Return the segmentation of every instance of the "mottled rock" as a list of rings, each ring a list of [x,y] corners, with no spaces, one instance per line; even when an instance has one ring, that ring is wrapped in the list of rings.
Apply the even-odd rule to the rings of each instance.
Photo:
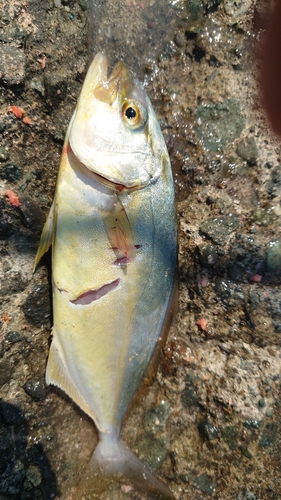
[[[30,323],[38,327],[43,326],[50,327],[50,304],[49,285],[47,279],[38,271],[34,276],[30,291],[22,307],[26,318]]]
[[[9,360],[5,359],[0,361],[0,387],[2,387],[5,383],[9,382],[13,372],[13,368]]]
[[[271,446],[275,441],[277,437],[277,426],[275,422],[271,422],[267,424],[266,425],[262,432],[258,445],[261,448],[263,448]]]
[[[214,266],[218,261],[218,255],[216,251],[214,246],[210,244],[201,247],[200,250],[200,261],[203,266],[210,267]]]
[[[238,431],[237,427],[233,426],[228,426],[223,429],[222,430],[222,435],[225,441],[228,445],[231,450],[235,450],[237,447]]]
[[[227,0],[224,5],[225,11],[233,20],[233,21],[237,21],[238,19],[239,18],[246,14],[248,10],[251,6],[251,0]]]
[[[259,500],[258,498],[254,493],[247,489],[243,489],[243,491],[239,492],[239,493],[236,500]]]
[[[170,404],[165,402],[159,406],[152,408],[145,413],[144,418],[144,426],[145,430],[148,435],[153,435],[155,434],[164,428],[167,419],[170,411]]]
[[[150,468],[154,470],[160,467],[166,457],[167,453],[166,444],[160,439],[150,438],[141,439],[136,445],[140,459],[144,461]]]
[[[4,166],[5,167],[0,168],[0,178],[8,181],[9,182],[14,182],[22,178],[23,174],[23,169],[19,166],[13,163],[9,163]]]
[[[23,223],[27,226],[33,229],[34,231],[41,232],[42,229],[45,222],[46,217],[44,212],[39,205],[38,202],[33,199],[24,193],[20,197],[21,204],[19,208],[22,218]]]
[[[27,470],[26,472],[26,476],[25,489],[31,489],[32,486],[36,487],[40,485],[42,481],[42,475],[40,470],[38,466],[34,465],[30,465]],[[27,481],[30,484],[26,484]],[[29,488],[26,487],[29,486]]]
[[[271,172],[270,177],[270,179],[266,186],[269,197],[272,198],[276,197],[280,192],[281,190],[281,165],[277,165]]]
[[[250,419],[246,419],[243,423],[244,427],[246,427],[248,429],[259,429],[261,425],[261,421],[258,420],[254,418],[248,418]]]
[[[275,220],[277,220],[277,216],[274,212],[274,207],[268,206],[269,207],[259,208],[260,209],[254,211],[252,214],[251,218],[253,222],[260,226],[267,226],[272,225]]]
[[[197,395],[196,386],[196,374],[195,376],[192,372],[187,375],[186,380],[186,384],[185,388],[182,393],[182,402],[185,407],[189,408],[193,406],[198,406],[199,402],[199,396]]]
[[[8,152],[7,152],[5,148],[1,147],[0,148],[0,162],[4,162],[9,160],[9,156],[10,157]]]
[[[218,430],[215,426],[208,418],[204,418],[199,421],[198,425],[198,429],[203,438],[207,439],[209,441],[216,439],[218,436]]]
[[[0,53],[0,72],[2,75],[2,80],[6,86],[11,86],[20,85],[24,83],[26,75],[26,57],[24,51],[18,48],[6,45],[2,45]]]
[[[45,398],[47,393],[47,389],[44,382],[43,378],[33,377],[28,380],[24,386],[26,393],[36,400],[40,400]]]
[[[16,331],[9,331],[5,336],[5,338],[9,343],[14,344],[22,340],[20,333]]]
[[[196,111],[196,116],[199,135],[205,147],[214,152],[222,151],[224,147],[235,139],[239,137],[245,125],[245,120],[240,111],[240,106],[238,102],[233,99],[228,99],[222,103],[210,104],[203,104],[198,107]]]
[[[212,240],[215,243],[219,245],[223,245],[229,235],[233,232],[239,227],[240,219],[238,215],[226,215],[228,216],[216,217],[211,217],[207,219],[202,222],[199,228],[201,233]]]
[[[218,8],[222,1],[223,0],[203,0],[204,5],[207,13],[211,13],[215,12]]]
[[[250,164],[254,164],[256,161],[258,157],[258,152],[256,143],[255,139],[253,136],[249,137],[248,137],[241,140],[238,145],[236,151],[239,157],[246,161]]]
[[[22,490],[23,483],[25,476],[25,471],[23,463],[17,458],[13,458],[4,471],[1,475],[0,480],[0,493],[2,493],[10,495],[14,495],[19,494]]]
[[[66,75],[57,73],[55,74],[46,74],[44,77],[44,83],[45,93],[46,99],[49,104],[56,107],[59,103],[65,99],[67,90],[67,82]]]
[[[206,474],[202,474],[196,477],[194,482],[196,487],[202,491],[204,493],[211,495],[215,492],[216,488],[216,484],[214,483],[213,478]]]

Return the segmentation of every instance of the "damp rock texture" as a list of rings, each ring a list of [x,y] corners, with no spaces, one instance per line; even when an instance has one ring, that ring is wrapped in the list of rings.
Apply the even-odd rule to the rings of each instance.
[[[106,0],[102,1],[34,0],[0,0],[0,137],[0,498],[12,500],[74,499],[76,487],[98,441],[94,425],[60,390],[45,385],[45,370],[51,337],[52,315],[50,280],[50,254],[45,256],[33,275],[33,265],[41,229],[52,202],[65,133],[76,103],[90,57],[100,50],[108,55],[110,69],[120,59],[125,60],[144,86],[153,104],[168,147],[174,174],[179,224],[179,305],[153,385],[135,404],[126,417],[121,438],[171,486],[177,500],[279,500],[281,488],[281,412],[280,399],[281,329],[281,164],[281,142],[272,133],[261,104],[256,56],[263,36],[263,19],[268,3],[264,0]],[[126,484],[112,483],[101,499],[144,499],[143,495]]]

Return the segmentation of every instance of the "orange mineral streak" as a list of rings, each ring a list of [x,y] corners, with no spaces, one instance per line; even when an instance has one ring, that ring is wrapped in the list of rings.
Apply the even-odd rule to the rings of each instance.
[[[17,207],[21,206],[21,204],[17,195],[13,190],[9,189],[4,192],[6,193],[4,193],[7,198],[7,200],[12,206]]]
[[[15,106],[13,105],[14,106],[9,106],[7,109],[7,113],[12,113],[18,118],[22,118],[22,117],[25,113],[24,109],[20,107]]]

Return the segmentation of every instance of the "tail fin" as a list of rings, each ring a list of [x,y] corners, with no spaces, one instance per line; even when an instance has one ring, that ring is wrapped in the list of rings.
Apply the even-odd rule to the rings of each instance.
[[[166,484],[160,479],[126,447],[119,440],[113,440],[111,436],[107,436],[103,435],[94,453],[86,472],[79,486],[75,498],[78,500],[87,500],[100,499],[101,494],[108,489],[109,485],[116,481],[121,483],[127,480],[139,491],[146,493],[150,499],[167,500],[174,500],[174,496]]]

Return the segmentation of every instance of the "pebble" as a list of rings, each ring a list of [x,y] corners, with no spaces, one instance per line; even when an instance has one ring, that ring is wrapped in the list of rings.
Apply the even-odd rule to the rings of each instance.
[[[281,187],[281,165],[278,164],[278,165],[274,167],[270,174],[270,179],[266,185],[267,191],[270,198],[274,198],[275,197],[280,193]]]
[[[262,432],[258,445],[261,448],[269,447],[270,446],[276,441],[277,435],[277,426],[275,422],[271,422],[267,424],[266,425]]]
[[[0,162],[4,162],[9,160],[10,157],[8,152],[7,152],[5,148],[1,147],[0,148]]]
[[[39,204],[29,196],[24,193],[20,195],[21,206],[20,204],[19,210],[21,214],[24,225],[31,228],[36,232],[40,232],[41,233],[46,217],[44,212],[41,208]]]
[[[197,395],[195,383],[196,383],[196,376],[192,373],[191,373],[187,375],[186,380],[186,384],[185,388],[182,393],[182,402],[185,407],[189,408],[194,406],[198,406],[200,399],[199,401],[199,396]]]
[[[226,242],[227,237],[239,227],[240,221],[240,217],[237,215],[231,215],[216,217],[211,217],[204,220],[201,224],[199,228],[200,232],[205,236],[211,239],[215,244],[222,245]]]
[[[215,426],[208,418],[204,418],[199,421],[198,425],[198,429],[200,433],[203,437],[209,441],[216,439],[218,436],[218,430]]]
[[[43,379],[36,377],[32,377],[34,378],[30,378],[26,383],[25,382],[24,389],[28,395],[30,395],[33,399],[37,400],[41,400],[45,398],[47,393],[47,389],[46,387]]]
[[[14,182],[22,178],[23,176],[23,169],[19,166],[13,163],[9,163],[0,169],[0,178],[9,182]]]
[[[259,500],[257,496],[252,492],[246,488],[247,489],[243,489],[243,491],[239,492],[237,498],[237,500]]]
[[[25,82],[26,74],[26,57],[24,51],[21,49],[6,45],[2,45],[0,53],[0,72],[2,75],[2,80],[8,87],[12,86],[21,85]]]
[[[211,151],[216,152],[223,151],[224,147],[239,137],[245,125],[245,118],[241,115],[239,103],[233,99],[229,99],[221,103],[211,104],[203,104],[198,107],[196,111],[196,117],[198,125],[197,128],[199,135],[205,147]]]
[[[14,344],[22,340],[20,333],[16,331],[9,331],[5,336],[5,338],[9,343]]]
[[[19,459],[14,457],[3,472],[0,477],[0,494],[3,493],[10,495],[17,495],[21,493],[24,479],[25,477],[25,471],[23,463]]]
[[[258,157],[258,151],[255,139],[252,135],[251,137],[248,137],[241,140],[238,145],[236,151],[239,157],[246,161],[251,165],[253,165],[256,161]]]
[[[47,102],[51,105],[55,107],[62,101],[66,98],[67,88],[67,83],[66,76],[62,74],[57,73],[55,74],[44,74],[44,82],[45,94]]]

